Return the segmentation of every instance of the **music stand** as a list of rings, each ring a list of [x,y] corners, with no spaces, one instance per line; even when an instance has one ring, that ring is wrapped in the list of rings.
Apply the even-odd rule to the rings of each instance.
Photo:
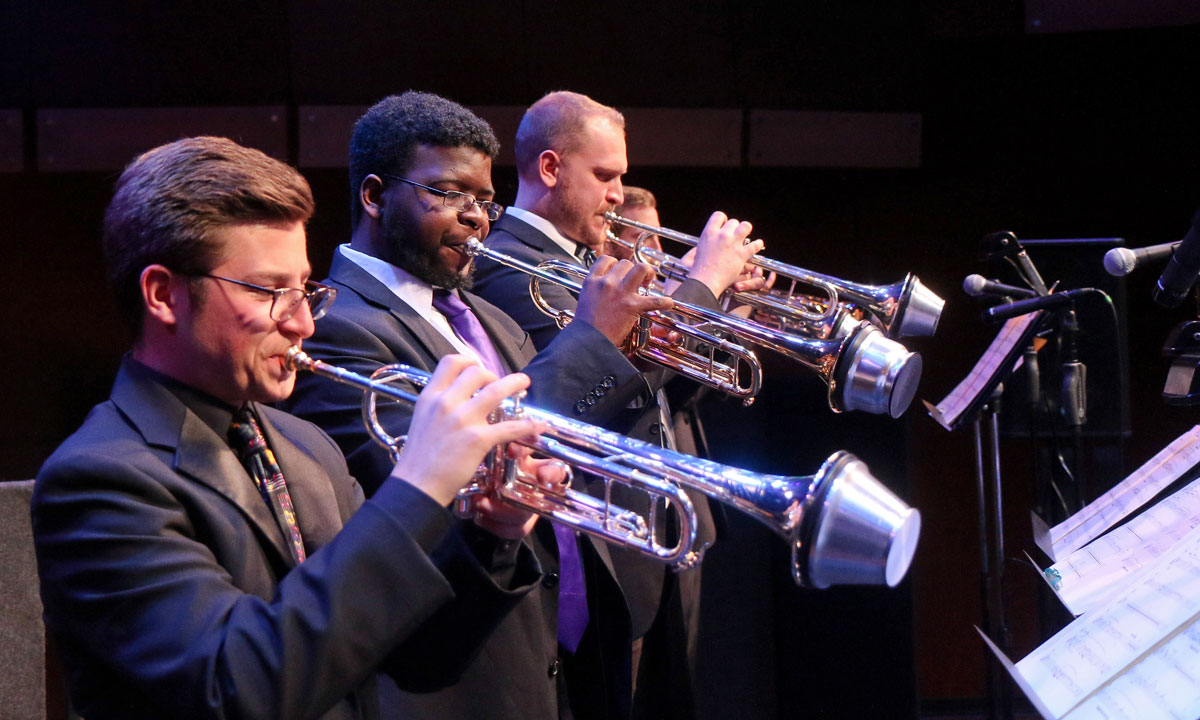
[[[984,605],[984,624],[988,635],[1007,651],[1010,644],[1003,602],[1003,577],[1004,545],[1001,470],[999,450],[1000,427],[999,422],[1000,402],[1004,381],[1016,368],[1025,350],[1032,342],[1047,313],[1039,311],[1008,320],[967,376],[936,406],[925,403],[931,417],[948,430],[958,430],[971,423],[975,448],[981,560],[981,582]],[[1012,714],[1011,692],[1004,668],[990,655],[988,676],[989,719],[1011,718]],[[985,458],[983,431],[986,424],[989,435],[988,452]]]

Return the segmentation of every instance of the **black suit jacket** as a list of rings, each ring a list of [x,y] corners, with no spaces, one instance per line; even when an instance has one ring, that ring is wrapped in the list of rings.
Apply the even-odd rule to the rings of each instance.
[[[526,403],[599,425],[622,411],[631,398],[647,392],[645,382],[631,363],[601,333],[585,323],[572,323],[555,344],[539,354],[529,336],[499,309],[471,292],[460,293],[489,335],[507,371],[523,371],[532,378]],[[383,365],[401,363],[432,372],[440,358],[457,351],[439,332],[368,272],[339,253],[334,258],[327,283],[340,291],[336,301],[316,325],[315,334],[303,346],[312,356],[365,376]],[[391,472],[392,463],[388,453],[368,437],[361,415],[362,391],[315,376],[300,375],[295,391],[283,406],[326,430],[345,452],[351,470],[370,494],[376,485]],[[391,435],[406,433],[412,408],[400,403],[380,403],[379,419]]]
[[[575,656],[565,657],[557,647],[557,549],[548,523],[542,521],[527,542],[543,565],[547,579],[544,589],[530,593],[493,633],[481,653],[454,686],[432,693],[384,693],[384,714],[394,708],[397,717],[484,720],[582,718],[623,718],[629,715],[632,634],[626,597],[615,581],[609,546],[588,537],[582,544],[592,622]],[[644,380],[626,358],[600,333],[584,323],[574,323],[539,354],[527,334],[494,306],[466,291],[462,295],[488,333],[507,371],[523,370],[532,378],[526,403],[597,424],[622,411],[632,397],[646,392]],[[441,357],[456,351],[429,323],[366,271],[340,254],[335,256],[327,283],[339,289],[338,298],[304,347],[312,356],[365,375],[384,364],[402,363],[431,371]],[[373,478],[385,477],[393,465],[388,454],[368,437],[361,416],[361,391],[317,377],[301,376],[287,407],[326,429],[346,452],[351,467],[371,494]],[[411,408],[402,404],[381,405],[380,420],[390,434],[403,434],[411,418]],[[574,710],[562,701],[569,693]],[[471,533],[471,523],[464,523],[464,533]]]
[[[140,364],[125,362],[108,401],[94,408],[82,427],[57,450],[40,471],[31,508],[46,624],[65,660],[72,699],[78,711],[87,718],[376,718],[375,670],[387,669],[403,684],[428,688],[454,681],[491,628],[540,578],[530,555],[518,555],[511,592],[496,585],[455,530],[449,514],[407,483],[392,481],[366,503],[335,444],[316,427],[268,407],[254,407],[286,479],[309,555],[297,568],[270,511],[229,445]]]
[[[614,550],[614,560],[620,583],[630,601],[635,637],[649,636],[642,652],[645,662],[639,670],[637,712],[641,717],[693,717],[695,648],[699,625],[700,579],[699,567],[676,576],[636,554]],[[529,275],[485,258],[478,259],[476,291],[516,320],[533,338],[538,347],[549,347],[562,334],[554,320],[540,311],[529,296]],[[553,258],[578,264],[578,260],[533,226],[511,215],[504,215],[494,224],[487,238],[488,247],[533,265]],[[640,409],[631,410],[607,423],[612,429],[652,443],[665,444],[659,408],[652,391]],[[716,540],[720,508],[713,508],[702,494],[690,492],[698,517],[697,546],[706,547]],[[718,302],[709,289],[698,281],[686,280],[673,295],[674,299],[715,309]],[[550,283],[542,283],[542,294],[554,308],[575,310],[578,299],[565,289]],[[672,376],[667,370],[651,370],[645,374],[649,389],[657,392]]]
[[[554,319],[540,311],[529,296],[529,275],[486,258],[480,258],[477,262],[476,293],[515,320],[524,331],[529,333],[538,349],[548,347],[561,333]],[[578,259],[573,257],[547,236],[529,224],[510,215],[502,215],[486,238],[488,247],[533,265],[552,259],[579,264]],[[664,442],[654,393],[671,379],[674,375],[665,369],[654,368],[643,373],[649,390],[641,409],[624,413],[606,421],[591,420],[636,438],[660,444]],[[672,296],[677,300],[714,309],[719,305],[709,289],[698,281],[686,280]],[[579,300],[567,290],[553,283],[543,282],[541,286],[542,295],[553,307],[574,311]],[[695,392],[696,384],[680,379],[691,385],[685,389]]]

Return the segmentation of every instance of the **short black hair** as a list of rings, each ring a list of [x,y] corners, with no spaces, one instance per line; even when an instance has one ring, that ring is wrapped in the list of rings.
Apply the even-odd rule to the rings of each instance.
[[[448,148],[463,147],[475,148],[494,160],[498,155],[500,146],[490,125],[462,105],[432,93],[409,91],[399,95],[389,96],[371,107],[355,124],[349,149],[349,171],[352,225],[356,226],[363,210],[357,196],[363,180],[370,173],[406,174],[415,148],[419,144]]]

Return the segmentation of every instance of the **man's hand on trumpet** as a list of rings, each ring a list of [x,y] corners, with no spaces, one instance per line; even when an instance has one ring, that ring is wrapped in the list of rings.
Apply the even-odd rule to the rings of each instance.
[[[756,289],[762,287],[761,273],[747,272],[747,261],[765,247],[762,240],[748,240],[752,229],[751,223],[729,218],[722,212],[718,211],[711,215],[700,237],[700,244],[695,248],[688,277],[704,283],[718,299],[725,291],[736,283],[741,283],[740,291]]]
[[[667,297],[641,295],[638,290],[649,285],[655,274],[653,269],[648,265],[601,255],[596,260],[583,284],[574,320],[588,323],[605,335],[615,345],[620,347],[633,328],[640,315],[650,311],[669,311],[674,303]]]
[[[429,383],[421,392],[415,406],[407,440],[391,476],[403,479],[424,492],[441,505],[448,505],[460,489],[470,482],[487,453],[495,446],[538,435],[542,429],[532,420],[510,420],[489,424],[489,416],[503,400],[529,386],[529,376],[515,373],[499,379],[472,359],[459,355],[447,355],[440,361]],[[522,526],[530,519],[515,517],[506,507],[505,514],[495,516],[496,526]],[[543,472],[550,473],[556,471],[548,466]]]
[[[499,538],[517,540],[531,532],[539,517],[531,512],[496,498],[490,493],[477,496],[473,499],[474,523]],[[549,458],[534,459],[530,448],[510,443],[507,450],[509,456],[520,461],[521,474],[535,476],[539,485],[562,485],[568,478],[566,467],[561,461]]]

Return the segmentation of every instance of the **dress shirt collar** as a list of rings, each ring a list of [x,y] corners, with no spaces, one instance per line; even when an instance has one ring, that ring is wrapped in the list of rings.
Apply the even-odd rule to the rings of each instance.
[[[394,296],[410,307],[453,347],[455,351],[479,359],[478,352],[467,342],[457,334],[447,318],[433,306],[433,298],[435,287],[399,267],[375,257],[353,249],[347,243],[339,246],[338,251],[348,260],[354,263],[387,287]],[[458,294],[461,299],[462,295],[456,290],[449,290]]]
[[[513,206],[507,208],[505,212],[530,225],[545,235],[572,257],[580,257],[581,249],[587,247],[582,244],[568,238],[561,233],[551,222],[540,216],[527,210]]]
[[[399,299],[411,307],[426,321],[431,321],[435,314],[439,315],[432,305],[434,287],[399,267],[380,259],[353,249],[347,244],[343,244],[337,249],[344,257],[359,266],[382,283]]]
[[[225,438],[231,424],[236,408],[200,390],[185,384],[146,365],[131,355],[126,358],[126,370],[134,377],[144,377],[162,386],[174,395],[184,406],[198,417],[220,437]]]

